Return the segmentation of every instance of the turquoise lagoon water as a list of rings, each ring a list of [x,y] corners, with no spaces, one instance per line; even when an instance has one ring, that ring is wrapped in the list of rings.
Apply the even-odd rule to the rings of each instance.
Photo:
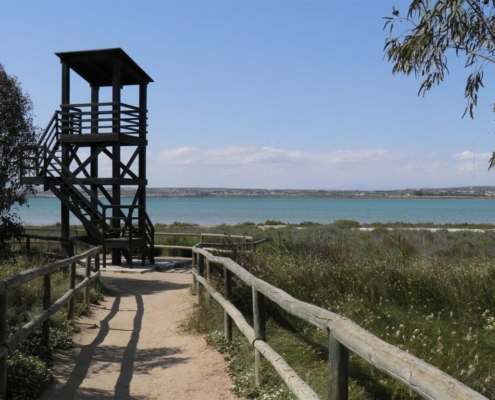
[[[249,221],[259,223],[268,220],[277,220],[289,223],[299,223],[306,221],[329,223],[341,219],[351,219],[361,223],[380,222],[394,222],[399,221],[415,223],[427,222],[440,223],[495,223],[495,199],[331,199],[309,198],[187,198],[183,199],[165,198],[149,198],[147,202],[148,214],[154,223],[170,224],[176,221],[206,225],[233,224]],[[35,225],[44,225],[53,224],[60,221],[60,201],[55,198],[30,198],[28,207],[19,208],[19,214],[25,223]],[[70,223],[77,224],[77,219],[73,216]]]

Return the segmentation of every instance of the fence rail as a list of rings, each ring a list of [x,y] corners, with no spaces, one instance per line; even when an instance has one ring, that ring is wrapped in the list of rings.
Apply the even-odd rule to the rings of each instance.
[[[334,400],[346,400],[348,396],[348,359],[350,351],[426,399],[447,400],[470,400],[486,398],[437,368],[406,352],[385,342],[348,319],[324,309],[298,300],[280,289],[256,277],[229,258],[214,256],[203,248],[203,243],[193,246],[193,277],[200,302],[202,287],[224,308],[224,333],[227,340],[232,340],[232,320],[255,348],[255,381],[259,384],[259,361],[261,354],[271,363],[298,399],[318,399],[314,392],[266,342],[264,306],[264,298],[269,299],[291,314],[329,333],[328,398]],[[253,301],[253,328],[249,325],[240,311],[229,301],[232,289],[232,275],[236,276],[252,289]],[[224,296],[215,290],[208,282],[213,264],[223,267],[224,285]]]
[[[268,240],[267,238],[256,239],[251,236],[236,235],[232,235],[213,233],[198,232],[190,233],[164,232],[154,232],[154,241],[158,237],[194,237],[199,239],[199,241],[205,243],[205,238],[221,238],[239,240],[237,243],[208,243],[208,245],[218,247],[229,247],[236,246],[245,247],[259,244]],[[30,250],[31,243],[37,245],[48,244],[54,241],[60,241],[61,238],[57,236],[46,236],[31,234],[29,233],[24,235],[26,250]],[[155,249],[156,248],[182,250],[191,250],[193,246],[169,244],[154,244]],[[56,232],[60,233],[60,229],[56,228],[27,228],[25,232],[32,231],[37,231]],[[70,229],[76,236],[81,235],[87,235],[86,230],[82,229]],[[14,244],[19,244],[23,243],[12,239],[9,243]],[[75,238],[63,238],[67,243]],[[240,242],[240,240],[244,240],[244,242]]]
[[[49,346],[49,320],[52,315],[61,310],[68,303],[68,311],[67,315],[70,320],[74,315],[74,295],[84,289],[84,303],[89,304],[90,284],[100,276],[99,265],[100,249],[74,239],[75,244],[90,248],[80,254],[61,260],[53,262],[41,267],[34,268],[0,280],[0,398],[6,398],[7,382],[7,372],[6,359],[8,352],[14,349],[34,331],[42,327],[42,342],[45,346]],[[16,288],[43,275],[43,310],[9,337],[7,337],[7,292]],[[51,274],[65,267],[69,267],[69,289],[62,297],[51,303]],[[76,286],[76,264],[85,259],[85,278]],[[69,239],[65,238],[44,237],[37,235],[30,236],[49,241],[58,241],[65,244]],[[95,271],[91,273],[92,258],[94,259]]]

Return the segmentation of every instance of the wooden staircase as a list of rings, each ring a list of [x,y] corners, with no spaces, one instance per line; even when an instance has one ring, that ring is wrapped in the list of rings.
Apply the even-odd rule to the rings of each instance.
[[[32,167],[22,172],[22,181],[26,183],[44,186],[44,190],[50,190],[70,211],[83,225],[87,233],[86,241],[103,246],[104,252],[108,249],[120,249],[127,261],[132,267],[132,259],[133,249],[140,248],[143,266],[146,258],[154,265],[154,227],[145,211],[140,210],[140,206],[136,204],[136,200],[130,205],[114,205],[111,191],[107,191],[108,178],[97,178],[87,179],[78,177],[68,166],[74,160],[74,156],[68,160],[63,160],[61,138],[62,136],[65,145],[76,146],[88,135],[81,132],[81,118],[84,114],[79,108],[71,107],[70,118],[64,116],[67,112],[56,111],[40,138],[37,145],[25,149],[25,156],[31,160]],[[98,138],[102,147],[106,146],[107,137],[103,135],[91,135],[93,142],[98,143]],[[105,203],[95,194],[94,187],[104,195]],[[103,257],[103,266],[106,267],[106,257]],[[70,142],[74,137],[74,144]]]

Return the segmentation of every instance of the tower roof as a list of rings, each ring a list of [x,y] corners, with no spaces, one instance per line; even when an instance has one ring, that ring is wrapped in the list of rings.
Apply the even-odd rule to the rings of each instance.
[[[87,50],[83,51],[65,52],[54,53],[60,58],[62,63],[64,63],[84,79],[92,86],[102,87],[105,86],[112,86],[113,68],[113,60],[120,60],[121,64],[121,85],[133,85],[154,82],[145,71],[120,48],[112,48],[110,49]]]

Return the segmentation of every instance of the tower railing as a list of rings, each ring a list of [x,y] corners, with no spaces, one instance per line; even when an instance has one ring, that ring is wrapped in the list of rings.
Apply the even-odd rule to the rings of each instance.
[[[66,134],[94,134],[113,133],[117,131],[122,134],[131,135],[138,135],[142,133],[140,108],[123,103],[103,102],[104,103],[62,104],[61,111],[57,111],[59,123],[62,127],[61,133]]]

